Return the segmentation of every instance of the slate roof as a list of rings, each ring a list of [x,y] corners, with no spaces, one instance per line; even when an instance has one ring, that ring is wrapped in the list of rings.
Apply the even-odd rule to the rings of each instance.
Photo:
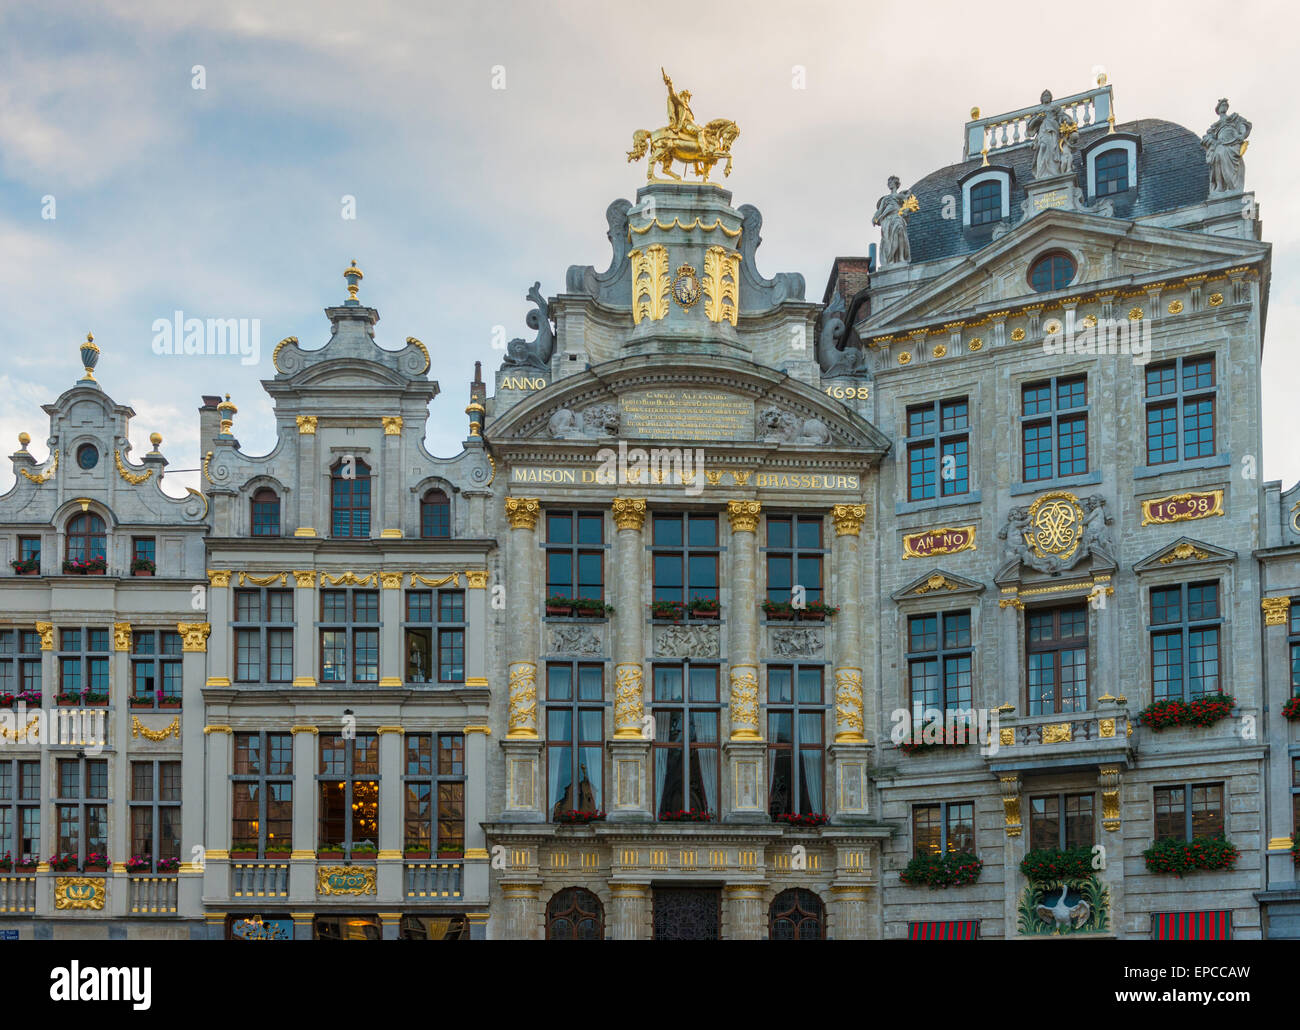
[[[1157,119],[1143,119],[1115,126],[1116,131],[1139,135],[1141,143],[1138,159],[1138,187],[1112,197],[1115,218],[1131,219],[1202,203],[1208,198],[1209,175],[1199,137],[1180,125]],[[912,264],[976,252],[991,242],[996,222],[974,227],[962,226],[960,179],[981,167],[983,158],[978,157],[937,170],[911,186],[921,208],[908,219]],[[1026,146],[989,155],[990,165],[1011,168],[1013,175],[1010,196],[1011,221],[1018,221],[1025,196],[1024,186],[1032,175],[1032,147]],[[1080,132],[1080,152],[1107,133],[1107,126],[1101,125]],[[1086,168],[1083,154],[1076,158],[1076,181],[1086,194]],[[944,196],[957,198],[957,218],[943,219]]]

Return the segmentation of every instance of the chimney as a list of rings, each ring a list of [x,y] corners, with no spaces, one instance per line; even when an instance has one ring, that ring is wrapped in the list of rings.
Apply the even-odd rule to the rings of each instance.
[[[201,466],[204,455],[214,449],[214,441],[219,432],[220,414],[218,406],[222,398],[218,395],[202,395],[203,403],[199,410],[200,424],[199,451],[198,459]]]

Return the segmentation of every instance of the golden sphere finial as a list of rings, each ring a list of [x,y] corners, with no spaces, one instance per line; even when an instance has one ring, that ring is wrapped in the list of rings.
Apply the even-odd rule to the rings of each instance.
[[[30,442],[31,438],[27,432],[20,432],[18,435],[19,444],[21,449],[25,450]]]
[[[980,116],[980,106],[973,106],[970,110],[970,116],[972,120],[977,120]]]
[[[161,434],[157,432],[150,433],[149,439],[155,450],[157,450],[162,441],[163,438]]]

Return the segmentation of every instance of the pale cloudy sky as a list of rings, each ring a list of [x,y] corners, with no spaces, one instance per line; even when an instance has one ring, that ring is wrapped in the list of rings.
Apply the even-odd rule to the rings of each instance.
[[[526,338],[527,286],[560,293],[568,264],[608,264],[604,209],[614,197],[632,198],[645,170],[624,160],[634,130],[664,123],[663,63],[702,120],[729,116],[742,127],[730,181],[735,205],[754,203],[765,213],[761,271],[801,271],[819,301],[834,256],[863,254],[876,236],[869,217],[889,173],[909,182],[960,158],[963,125],[973,104],[990,114],[1031,104],[1045,86],[1060,96],[1089,88],[1100,65],[1111,78],[1119,121],[1158,116],[1204,133],[1220,95],[1254,123],[1246,173],[1275,252],[1265,367],[1266,479],[1300,479],[1300,450],[1294,446],[1300,228],[1293,90],[1297,13],[1289,4],[1184,2],[1095,5],[809,3],[738,0],[646,5],[580,0],[511,3],[119,0],[103,8],[61,0],[31,4],[0,0],[0,245],[9,314],[0,328],[0,448],[14,448],[20,429],[33,433],[32,453],[43,460],[48,420],[41,410],[81,374],[75,350],[89,328],[104,349],[98,377],[111,396],[136,408],[131,437],[138,456],[156,429],[174,469],[196,466],[199,394],[229,391],[240,408],[236,432],[246,450],[262,454],[273,445],[270,406],[257,381],[271,376],[270,349],[285,335],[317,347],[328,337],[322,308],[345,297],[341,271],[353,257],[366,272],[361,297],[381,311],[378,340],[396,348],[411,334],[427,343],[443,394],[434,404],[428,441],[435,454],[458,451],[474,359],[495,370],[494,327]],[[159,358],[150,348],[152,322],[182,309],[188,317],[261,319],[263,356],[256,368],[222,357]],[[341,218],[343,195],[356,197],[356,220]],[[203,65],[207,89],[192,89],[192,66]],[[55,197],[57,218],[42,219],[44,196]],[[168,479],[172,493],[194,477]]]

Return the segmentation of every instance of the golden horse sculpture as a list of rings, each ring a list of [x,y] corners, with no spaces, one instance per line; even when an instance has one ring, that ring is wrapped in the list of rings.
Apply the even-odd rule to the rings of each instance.
[[[638,130],[634,133],[633,149],[627,153],[629,163],[645,156],[648,151],[647,182],[653,182],[655,165],[661,165],[665,175],[679,182],[682,178],[672,170],[673,162],[680,161],[706,182],[715,164],[725,158],[724,175],[729,176],[731,171],[731,146],[740,133],[736,124],[729,119],[714,119],[702,127],[696,124],[690,105],[691,94],[688,90],[676,91],[669,76],[661,69],[668,92],[667,105],[669,125],[652,131]]]
[[[731,146],[739,134],[738,127],[729,119],[714,119],[702,128],[699,140],[684,136],[667,126],[653,131],[639,130],[635,131],[633,149],[628,152],[628,161],[632,162],[650,154],[647,170],[647,182],[655,181],[654,170],[656,165],[661,165],[663,174],[680,182],[683,178],[672,170],[672,165],[677,160],[689,168],[693,164],[695,174],[700,175],[703,182],[708,182],[710,173],[718,161],[725,159],[724,176],[729,176],[732,168]]]

